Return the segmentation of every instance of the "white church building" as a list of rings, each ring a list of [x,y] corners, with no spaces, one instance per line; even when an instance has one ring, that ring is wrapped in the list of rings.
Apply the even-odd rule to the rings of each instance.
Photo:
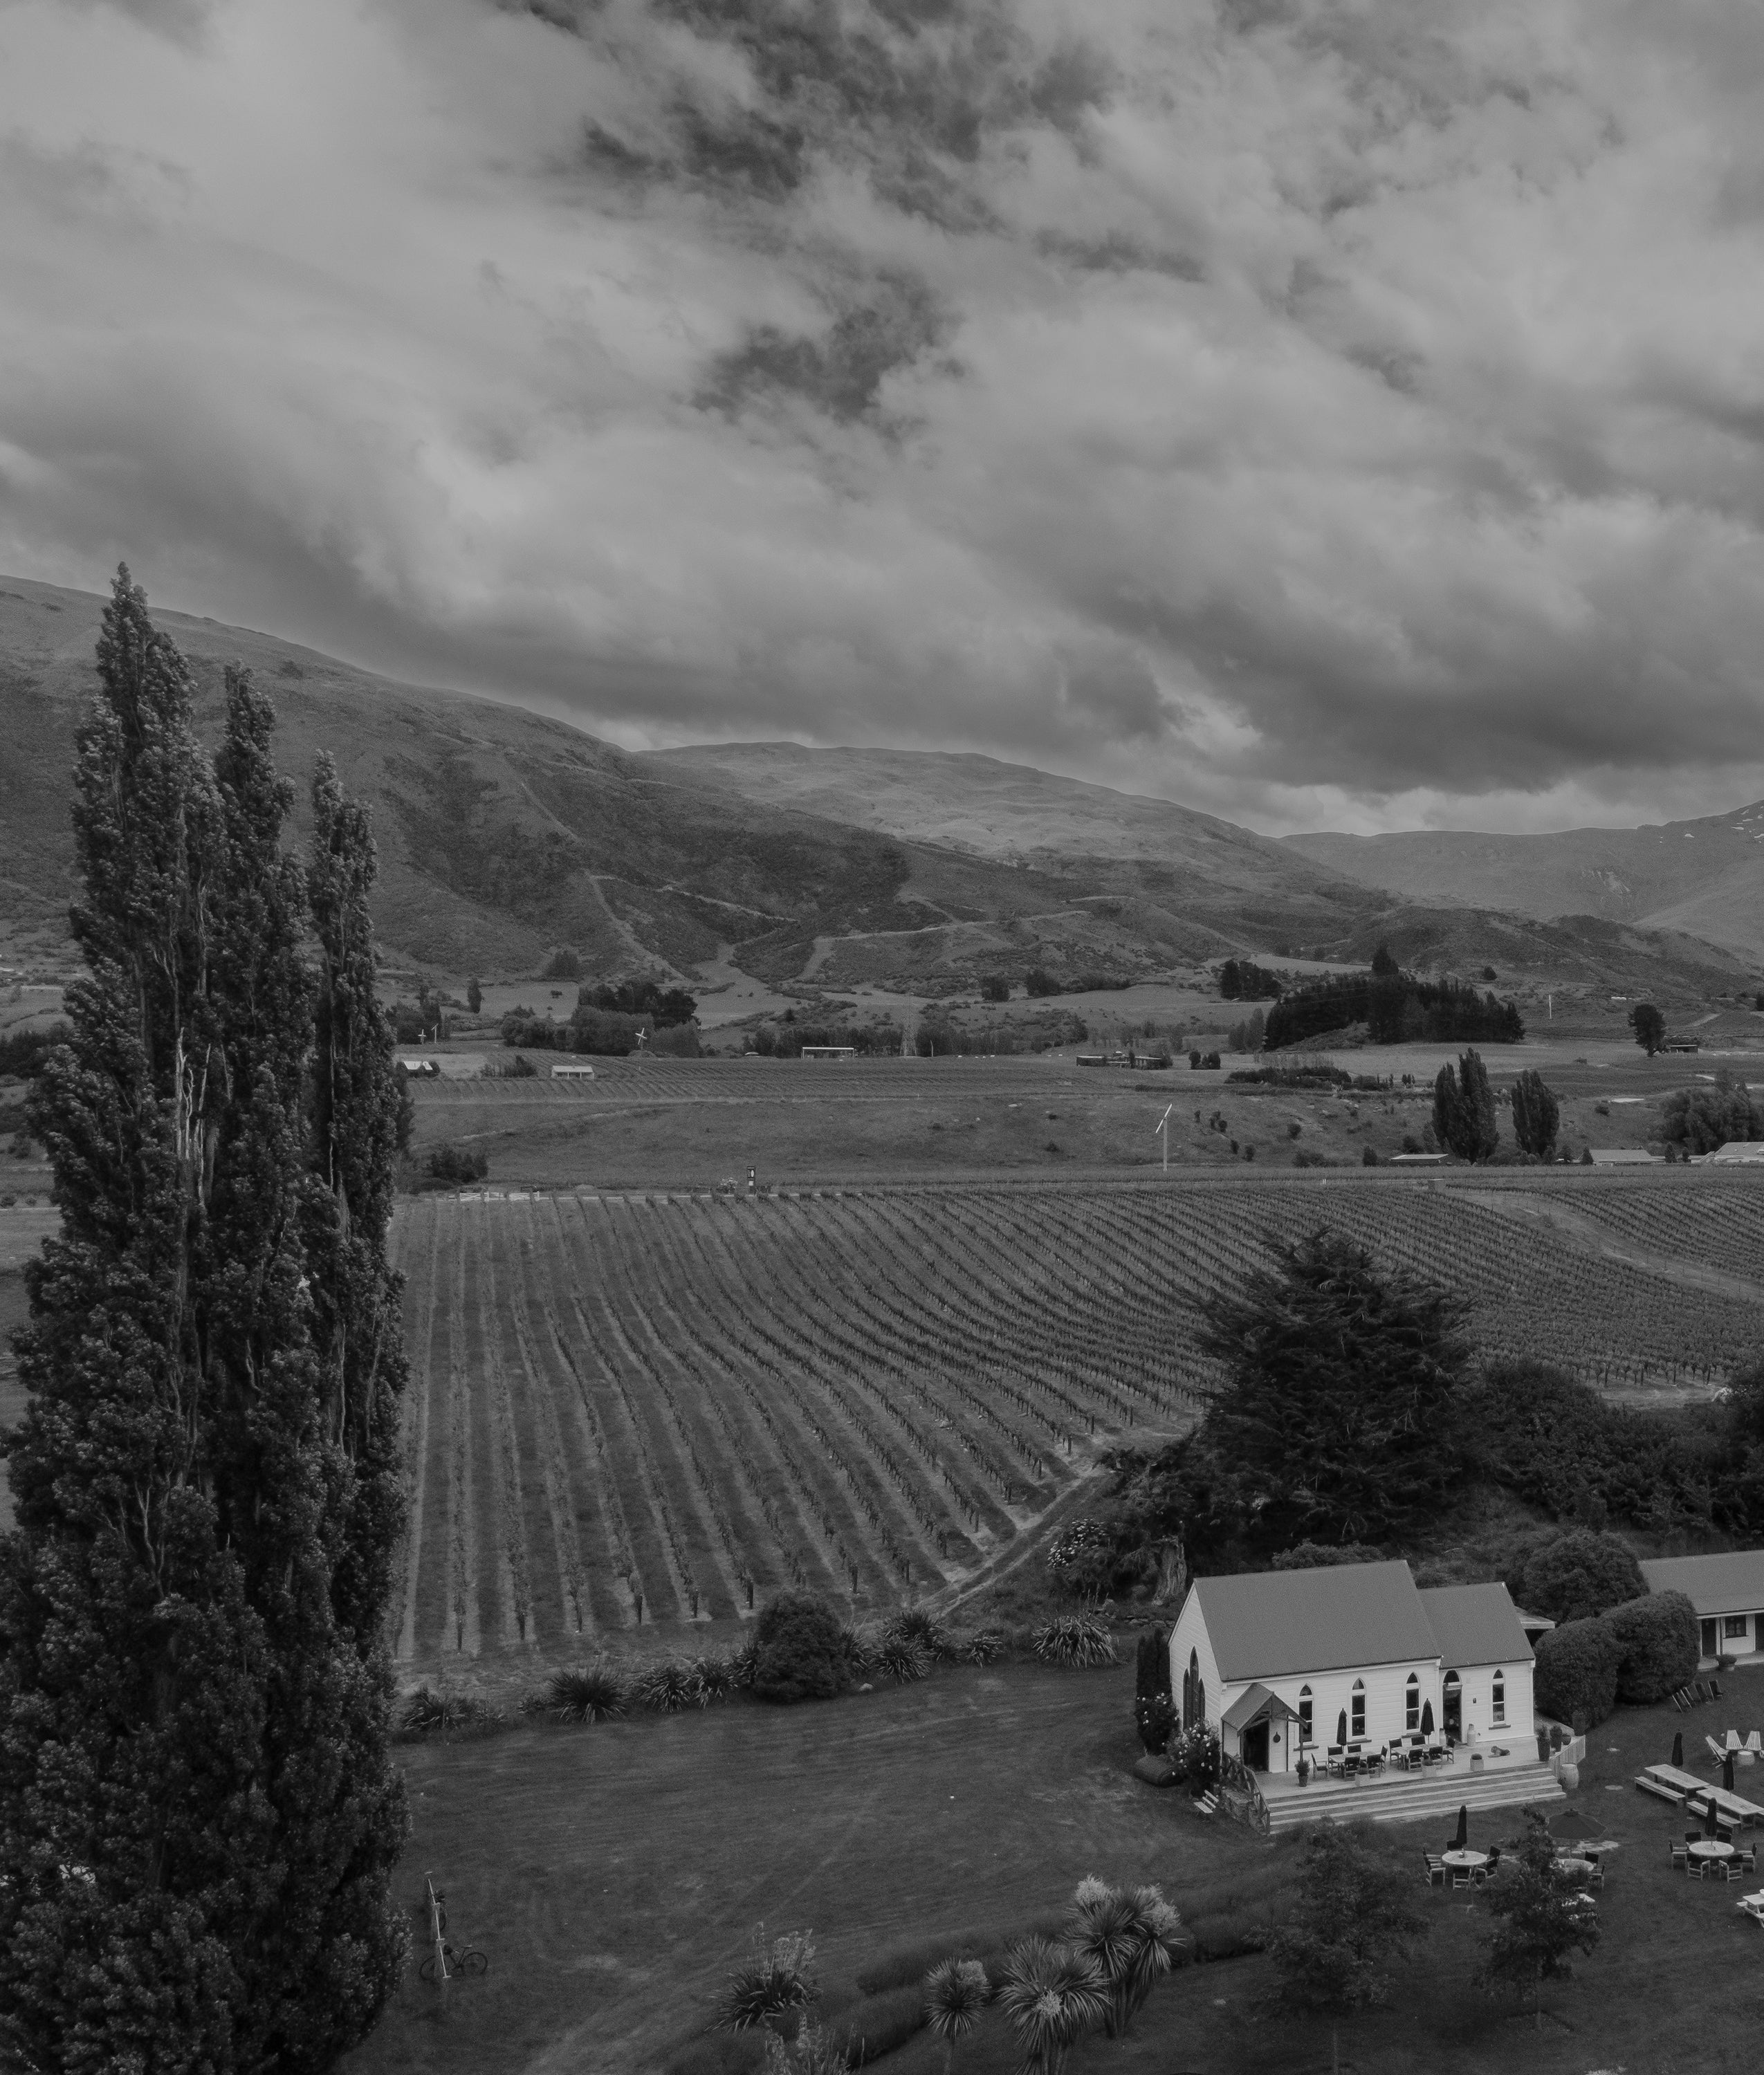
[[[1495,1746],[1505,1737],[1534,1758],[1533,1653],[1505,1586],[1499,1582],[1420,1590],[1404,1561],[1199,1578],[1191,1585],[1170,1637],[1171,1685],[1185,1729],[1204,1722],[1219,1731],[1221,1748],[1260,1774],[1278,1775],[1294,1770],[1302,1753],[1317,1766],[1347,1750],[1369,1754],[1419,1737],[1446,1743]]]

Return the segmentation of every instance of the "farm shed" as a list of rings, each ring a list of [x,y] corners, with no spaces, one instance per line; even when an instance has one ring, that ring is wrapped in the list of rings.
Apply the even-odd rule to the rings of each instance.
[[[1590,1148],[1591,1162],[1597,1166],[1659,1164],[1660,1157],[1641,1149],[1625,1148],[1608,1149]]]
[[[1702,1158],[1701,1164],[1734,1165],[1764,1165],[1764,1141],[1729,1141]]]
[[[1171,1635],[1171,1683],[1186,1728],[1204,1721],[1219,1729],[1223,1747],[1256,1772],[1277,1778],[1292,1771],[1302,1754],[1314,1762],[1355,1746],[1369,1754],[1398,1739],[1443,1734],[1447,1744],[1484,1746],[1476,1754],[1494,1756],[1493,1741],[1509,1733],[1518,1741],[1504,1755],[1522,1762],[1533,1757],[1532,1651],[1504,1584],[1494,1583],[1418,1591],[1406,1562],[1396,1561],[1198,1579],[1190,1588]]]
[[[1702,1663],[1707,1667],[1724,1655],[1745,1663],[1764,1662],[1764,1550],[1642,1560],[1640,1568],[1650,1592],[1679,1591],[1688,1596],[1700,1619]]]
[[[857,1055],[854,1046],[804,1045],[800,1055],[805,1060],[827,1060],[839,1061],[853,1059]]]
[[[432,1052],[399,1051],[395,1055],[397,1064],[408,1074],[418,1076],[452,1079],[477,1078],[482,1075],[487,1063],[487,1055],[479,1052],[451,1052],[437,1050]]]
[[[594,1079],[596,1076],[594,1066],[586,1060],[573,1059],[558,1061],[551,1067],[551,1078]]]

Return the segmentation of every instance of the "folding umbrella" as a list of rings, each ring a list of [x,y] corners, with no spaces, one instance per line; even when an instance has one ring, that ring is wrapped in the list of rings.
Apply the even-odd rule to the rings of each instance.
[[[1683,1763],[1683,1732],[1675,1733],[1670,1763],[1675,1768],[1682,1769]]]
[[[1576,1809],[1570,1808],[1549,1821],[1552,1837],[1559,1841],[1570,1838],[1583,1839],[1593,1834],[1594,1826]]]
[[[1734,1791],[1735,1767],[1736,1759],[1734,1752],[1730,1748],[1724,1757],[1722,1771],[1722,1787],[1729,1794]]]
[[[1468,1837],[1468,1804],[1460,1804],[1453,1849],[1462,1850],[1467,1847]]]

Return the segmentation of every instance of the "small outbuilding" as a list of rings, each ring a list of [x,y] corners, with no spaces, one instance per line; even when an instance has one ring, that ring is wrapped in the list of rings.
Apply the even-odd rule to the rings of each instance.
[[[1724,1655],[1745,1664],[1764,1661],[1764,1549],[1642,1560],[1639,1567],[1650,1592],[1679,1591],[1689,1597],[1699,1618],[1702,1664],[1710,1667]]]

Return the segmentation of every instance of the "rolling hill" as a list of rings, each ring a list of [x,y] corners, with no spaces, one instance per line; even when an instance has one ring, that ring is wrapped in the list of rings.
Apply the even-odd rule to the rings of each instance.
[[[267,635],[153,607],[155,619],[191,660],[203,731],[217,729],[226,664],[246,664],[277,703],[279,760],[303,789],[321,749],[333,752],[347,786],[372,804],[382,856],[376,917],[389,952],[437,975],[527,976],[563,946],[599,974],[648,972],[690,980],[698,965],[721,959],[773,985],[877,986],[938,996],[1043,965],[1065,982],[1131,980],[1248,952],[1364,958],[1385,938],[1410,963],[1497,967],[1503,975],[1642,984],[1692,992],[1732,989],[1745,969],[1687,934],[1593,918],[1542,926],[1485,903],[1468,909],[1379,891],[1331,861],[1177,806],[969,755],[738,744],[637,756],[519,706],[395,681]],[[103,601],[98,595],[0,577],[0,959],[12,965],[65,966],[72,858],[68,814],[75,729],[95,683],[93,658]]]
[[[1409,898],[1499,909],[1537,919],[1586,917],[1684,934],[1727,949],[1755,970],[1764,964],[1764,803],[1715,817],[1628,830],[1583,829],[1539,835],[1499,836],[1458,831],[1414,831],[1366,838],[1327,832],[1286,838],[1283,847],[1334,872],[1374,889],[1402,891]]]

